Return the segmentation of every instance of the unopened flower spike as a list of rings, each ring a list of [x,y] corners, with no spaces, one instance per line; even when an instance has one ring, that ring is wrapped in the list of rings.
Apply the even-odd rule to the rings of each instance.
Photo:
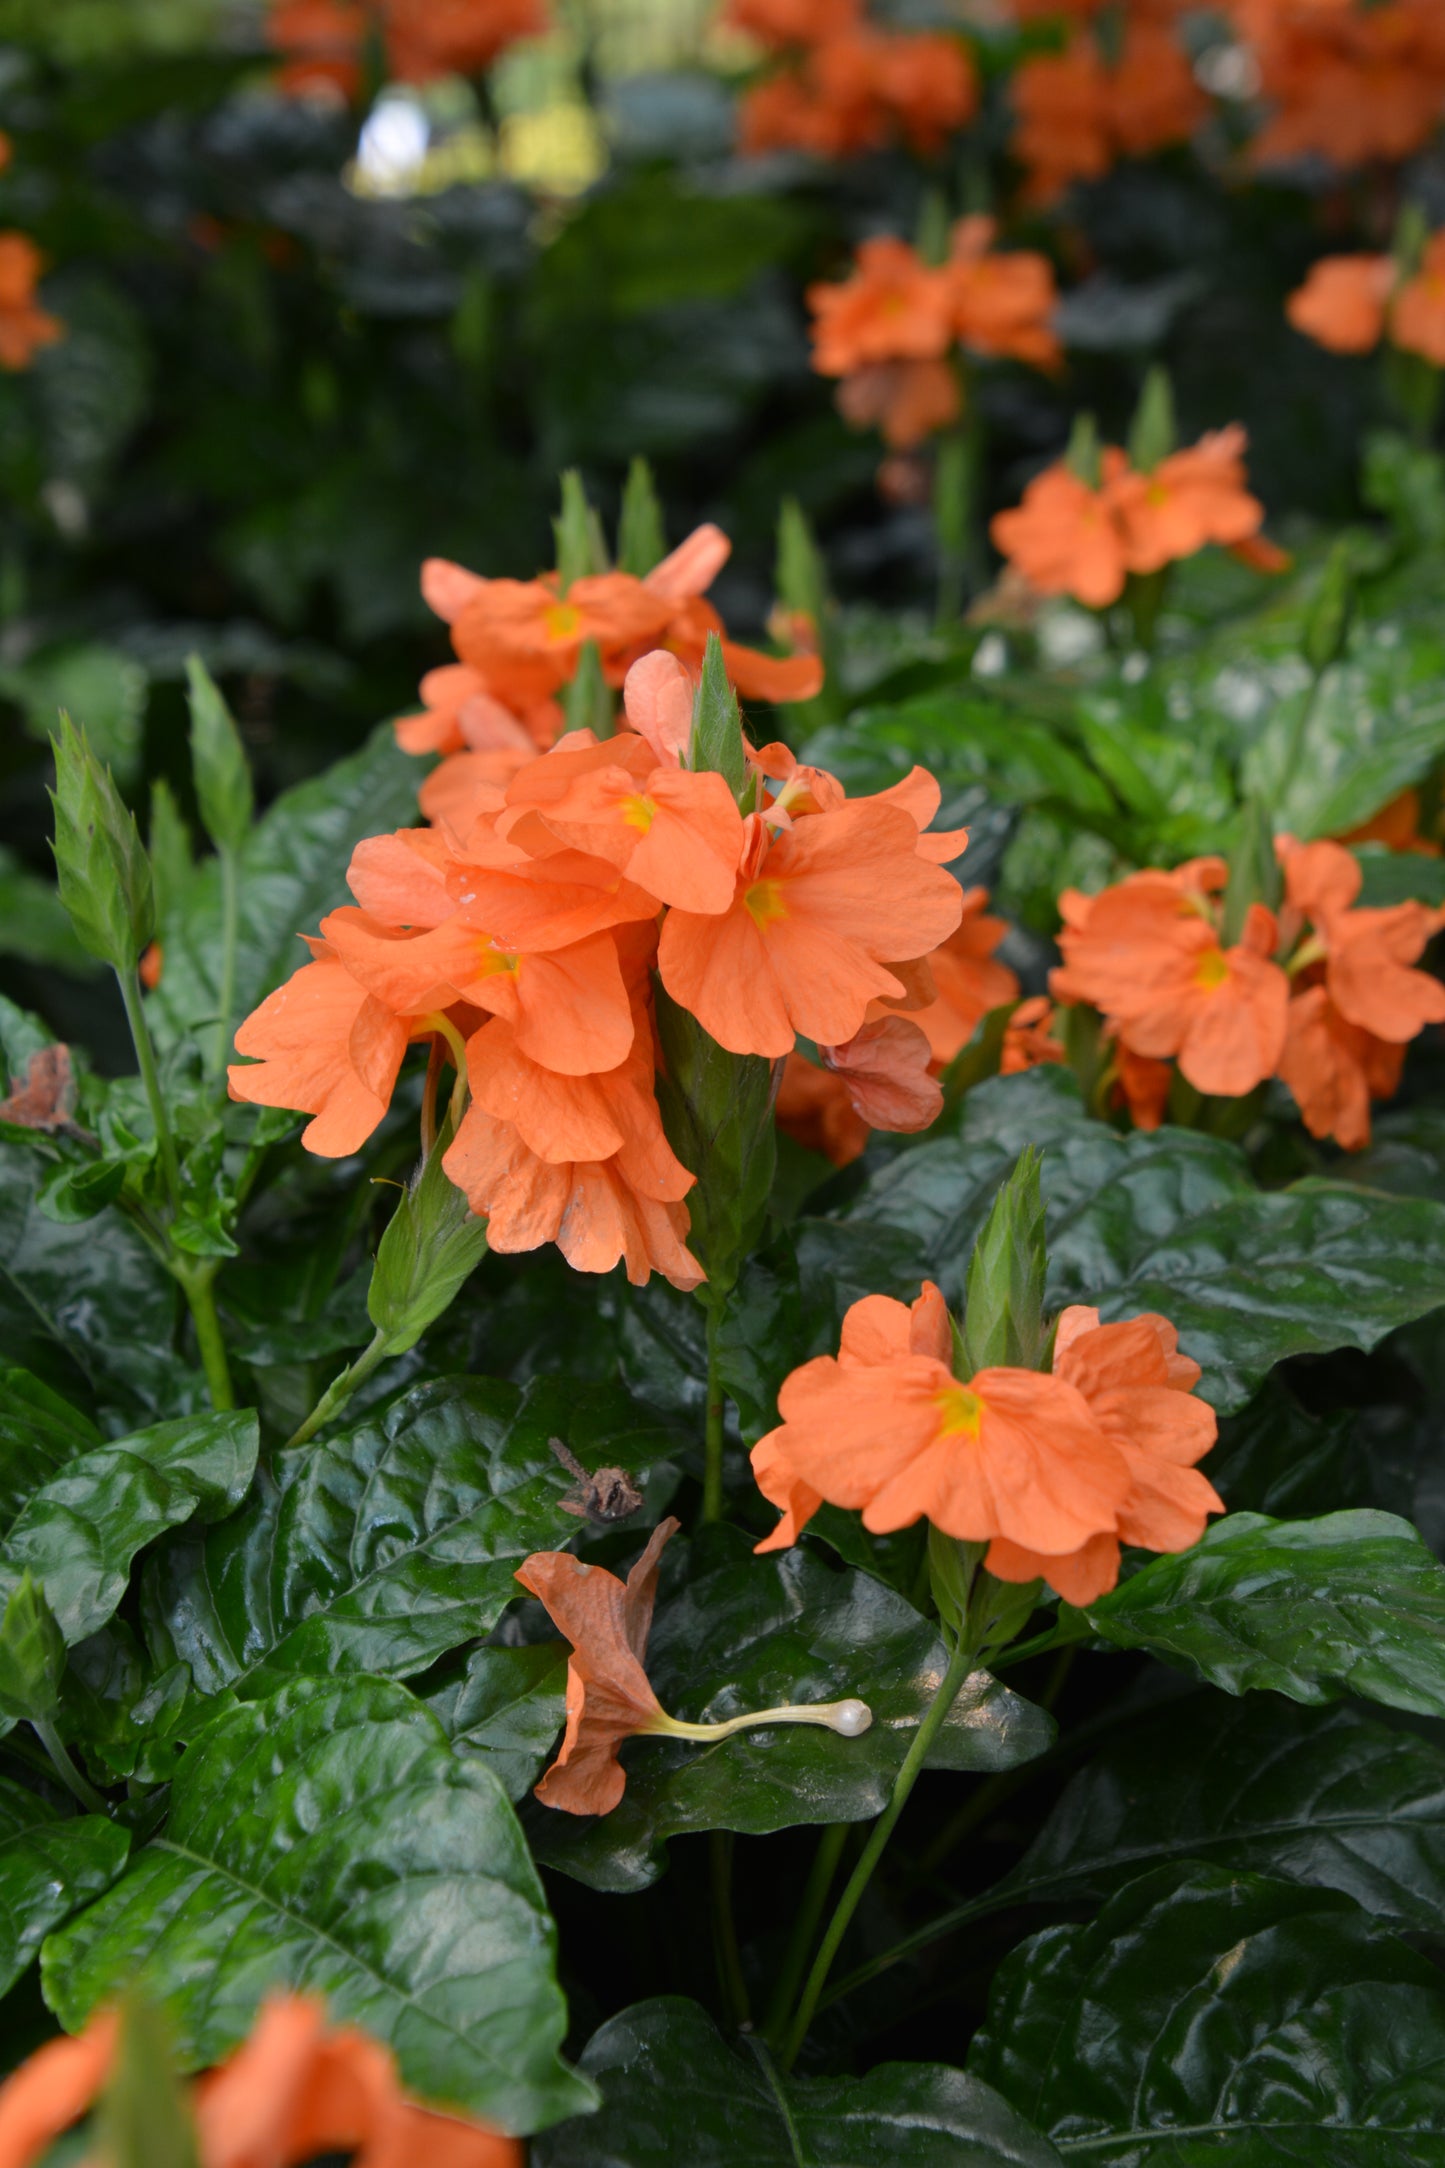
[[[747,1728],[786,1723],[814,1724],[854,1738],[871,1727],[872,1712],[863,1701],[850,1697],[831,1703],[786,1705],[706,1724],[669,1717],[658,1701],[643,1668],[662,1550],[681,1524],[668,1517],[655,1530],[625,1581],[564,1551],[529,1555],[514,1577],[540,1602],[572,1645],[566,1688],[566,1727],[560,1752],[537,1786],[536,1795],[545,1805],[575,1814],[606,1814],[620,1802],[627,1782],[617,1751],[624,1738],[645,1734],[713,1744]]]

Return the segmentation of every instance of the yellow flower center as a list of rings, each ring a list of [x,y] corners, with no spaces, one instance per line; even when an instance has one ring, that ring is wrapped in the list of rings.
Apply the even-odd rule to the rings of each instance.
[[[1148,503],[1154,508],[1160,508],[1169,502],[1168,486],[1156,479],[1149,483],[1146,494]]]
[[[621,800],[620,809],[624,822],[644,835],[649,831],[658,810],[657,803],[648,795],[628,795]]]
[[[478,942],[477,959],[477,977],[487,977],[506,974],[519,977],[522,958],[518,955],[512,954],[497,949],[484,937]]]
[[[1206,991],[1215,991],[1227,981],[1230,975],[1230,967],[1225,954],[1218,946],[1204,952],[1196,966],[1195,977],[1196,984]]]
[[[787,906],[783,899],[781,882],[774,879],[762,879],[750,885],[744,897],[745,906],[759,928],[763,929],[788,915]]]
[[[582,618],[580,611],[573,605],[563,602],[558,602],[549,606],[544,613],[544,629],[548,639],[560,643],[574,639],[581,630]]]
[[[934,1401],[940,1412],[942,1434],[946,1436],[966,1436],[975,1441],[979,1435],[984,1404],[980,1396],[962,1384],[955,1384],[941,1390]]]

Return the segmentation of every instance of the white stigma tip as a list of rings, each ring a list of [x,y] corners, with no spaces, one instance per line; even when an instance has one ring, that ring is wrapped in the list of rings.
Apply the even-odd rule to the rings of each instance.
[[[867,1704],[857,1699],[845,1699],[835,1706],[832,1721],[832,1729],[845,1736],[856,1737],[867,1731],[872,1724],[872,1713]]]

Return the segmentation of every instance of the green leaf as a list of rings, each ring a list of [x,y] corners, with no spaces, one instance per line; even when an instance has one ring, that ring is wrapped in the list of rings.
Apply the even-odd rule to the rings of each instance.
[[[253,807],[253,791],[248,763],[238,730],[224,699],[201,658],[193,653],[187,659],[190,713],[190,749],[197,800],[206,831],[218,850],[240,853],[249,831]]]
[[[126,1592],[133,1558],[147,1543],[194,1516],[213,1520],[235,1508],[251,1482],[258,1450],[258,1418],[250,1411],[182,1417],[86,1452],[32,1494],[8,1528],[0,1548],[0,1594],[27,1570],[41,1582],[67,1645],[87,1638],[112,1615]]]
[[[1150,1712],[1071,1781],[1020,1865],[988,1894],[1000,1904],[1096,1901],[1135,1876],[1166,1861],[1195,1858],[1234,1872],[1266,1873],[1347,1893],[1371,1914],[1437,1935],[1445,1930],[1445,1746],[1372,1721],[1346,1705],[1317,1711],[1269,1700],[1189,1693],[1172,1706]]]
[[[59,969],[81,977],[95,972],[95,962],[77,938],[54,883],[27,871],[8,849],[0,848],[0,953],[40,966]]]
[[[155,930],[154,901],[148,861],[134,818],[121,799],[109,771],[92,752],[83,733],[62,712],[58,737],[53,739],[57,786],[51,795],[55,819],[54,845],[60,898],[78,939],[89,954],[123,972],[131,972]]]
[[[0,1778],[0,1993],[7,1992],[38,1951],[43,1940],[75,1910],[102,1894],[122,1872],[131,1845],[125,1829],[99,1815],[72,1815],[66,1819],[34,1793],[7,1778]]]
[[[962,1330],[968,1373],[999,1365],[1032,1369],[1041,1366],[1047,1337],[1043,1315],[1043,1297],[1047,1271],[1044,1213],[1039,1181],[1040,1155],[1036,1149],[1026,1146],[1006,1183],[1001,1187],[975,1243],[967,1270]]]
[[[669,1714],[705,1722],[793,1702],[862,1697],[873,1711],[872,1727],[856,1739],[804,1724],[752,1729],[710,1746],[643,1738],[625,1748],[628,1787],[618,1808],[596,1820],[540,1809],[531,1824],[537,1857],[596,1888],[626,1891],[644,1887],[664,1871],[666,1840],[687,1831],[721,1829],[757,1834],[802,1824],[868,1820],[879,1814],[948,1659],[935,1628],[892,1590],[858,1572],[835,1572],[803,1548],[757,1559],[740,1531],[720,1527],[694,1543],[684,1579],[684,1555],[670,1556],[666,1579],[675,1589],[659,1605],[645,1660],[654,1691]],[[1051,1718],[978,1671],[969,1681],[929,1758],[929,1767],[971,1771],[1011,1769],[1047,1751],[1055,1732]]]
[[[101,1443],[101,1434],[87,1418],[28,1371],[18,1368],[0,1369],[0,1524],[8,1525],[26,1498],[75,1456]]]
[[[1372,846],[1355,851],[1364,878],[1357,902],[1362,908],[1386,908],[1404,901],[1417,900],[1434,908],[1445,904],[1445,859],[1408,851],[1395,852]]]
[[[709,1276],[696,1293],[709,1306],[724,1302],[763,1232],[776,1164],[776,1131],[773,1115],[775,1065],[762,1057],[734,1055],[718,1045],[687,1010],[671,999],[659,983],[656,992],[656,1018],[664,1065],[656,1078],[658,1100],[669,1144],[698,1181],[688,1197],[690,1220],[689,1246]]]
[[[1312,672],[1320,676],[1345,654],[1356,606],[1354,549],[1348,536],[1335,543],[1309,606],[1304,623],[1301,650]]]
[[[152,1563],[145,1590],[148,1638],[158,1666],[188,1662],[200,1692],[263,1693],[294,1673],[408,1676],[487,1631],[518,1593],[515,1566],[534,1549],[559,1548],[578,1528],[558,1504],[571,1482],[549,1446],[558,1435],[587,1468],[618,1464],[635,1471],[677,1449],[676,1435],[617,1388],[538,1379],[525,1390],[501,1381],[451,1377],[414,1388],[377,1415],[279,1459],[275,1479],[262,1482],[242,1512],[208,1534],[171,1540]]]
[[[1117,1647],[1147,1649],[1164,1661],[1236,1694],[1265,1687],[1306,1703],[1322,1703],[1347,1694],[1434,1716],[1445,1716],[1445,1572],[1409,1523],[1382,1512],[1356,1509],[1300,1522],[1273,1521],[1260,1514],[1235,1514],[1211,1527],[1192,1550],[1154,1560],[1080,1615],[1096,1633]]]
[[[487,1221],[471,1212],[465,1196],[446,1175],[441,1161],[451,1135],[441,1138],[404,1193],[379,1243],[367,1298],[368,1314],[379,1332],[384,1333],[391,1355],[410,1351],[427,1327],[446,1310],[487,1251]]]
[[[397,748],[389,725],[380,727],[362,751],[279,797],[251,832],[241,852],[238,872],[239,916],[235,1014],[243,1018],[305,958],[298,934],[312,931],[324,913],[346,901],[345,872],[353,848],[364,837],[416,820],[415,792],[424,769]],[[160,930],[165,953],[164,976],[147,1004],[153,1031],[168,1044],[217,1019],[220,1002],[219,978],[222,950],[219,867],[212,861],[201,867]]]
[[[1445,1303],[1445,1209],[1428,1199],[1369,1196],[1343,1183],[1306,1181],[1282,1192],[1260,1193],[1239,1147],[1187,1130],[1121,1135],[1083,1115],[1073,1080],[1051,1067],[980,1084],[959,1106],[956,1136],[932,1139],[882,1159],[850,1201],[842,1224],[802,1220],[795,1232],[806,1292],[821,1311],[869,1290],[913,1296],[925,1275],[937,1279],[951,1305],[961,1297],[965,1260],[997,1186],[1027,1144],[1041,1148],[1052,1304],[1096,1303],[1107,1320],[1154,1309],[1172,1319],[1185,1350],[1204,1367],[1200,1391],[1223,1413],[1243,1406],[1277,1360],[1345,1346],[1373,1347],[1387,1332]],[[874,1255],[886,1261],[886,1278],[869,1269]]]
[[[741,798],[748,776],[738,699],[728,679],[719,636],[709,632],[695,702],[687,765],[695,770],[721,773],[736,798]]]
[[[601,2088],[604,2103],[597,2116],[549,2131],[532,2149],[536,2168],[711,2168],[893,2168],[1058,2168],[1058,2153],[985,2084],[945,2065],[888,2063],[863,2078],[801,2078],[781,2073],[757,2034],[729,2046],[699,2005],[680,1997],[660,1997],[625,2010],[592,2036],[579,2068]]]
[[[458,1752],[481,1754],[512,1801],[520,1800],[536,1781],[564,1724],[568,1647],[561,1641],[518,1647],[487,1646],[472,1651],[463,1674],[424,1695]]]
[[[65,1640],[41,1587],[28,1572],[21,1572],[10,1587],[0,1623],[0,1715],[13,1722],[48,1718],[56,1706],[65,1665]]]
[[[1445,1990],[1430,1962],[1375,1926],[1345,1896],[1205,1866],[1160,1869],[1122,1890],[1089,1926],[1049,1929],[1008,1956],[995,1979],[987,2022],[970,2046],[969,2069],[1052,2137],[1065,2157],[1106,2160],[1114,2168],[1201,2168],[1225,2157],[1256,2168],[1363,2168],[1364,2163],[1434,2163],[1445,2144]]]
[[[325,1995],[332,2020],[359,2024],[394,2049],[408,2088],[521,2131],[586,2109],[592,2094],[557,2058],[566,2012],[554,1976],[554,1932],[513,1811],[485,1766],[453,1755],[435,1718],[397,1684],[365,1679],[338,1683],[297,1679],[267,1700],[227,1708],[197,1737],[178,1769],[164,1835],[145,1846],[110,1893],[47,1943],[42,1964],[46,1998],[67,2029],[78,2030],[95,2008],[138,1979],[167,2006],[186,2068],[218,2062],[246,2035],[265,1994],[287,1987]]]
[[[115,1201],[125,1184],[127,1169],[125,1162],[101,1160],[78,1165],[64,1163],[48,1171],[39,1191],[37,1201],[42,1214],[62,1225],[82,1224],[95,1218]]]

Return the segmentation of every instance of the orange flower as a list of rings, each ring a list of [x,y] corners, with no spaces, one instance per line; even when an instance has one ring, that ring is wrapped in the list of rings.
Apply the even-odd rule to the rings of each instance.
[[[545,1552],[529,1555],[514,1578],[539,1600],[573,1647],[567,1674],[565,1734],[557,1759],[534,1790],[547,1806],[578,1814],[606,1814],[620,1802],[627,1781],[616,1751],[624,1738],[657,1729],[664,1714],[642,1668],[655,1604],[661,1551],[681,1524],[671,1517],[658,1525],[624,1583],[603,1568],[587,1564],[567,1553]]]
[[[322,1157],[348,1157],[359,1149],[385,1115],[408,1040],[427,1029],[421,1016],[399,1016],[352,977],[336,950],[323,939],[310,942],[314,959],[268,997],[236,1032],[236,1051],[254,1059],[228,1069],[229,1096],[241,1102],[306,1111],[315,1117],[301,1134],[304,1146]]]
[[[1125,538],[1115,517],[1111,493],[1090,487],[1061,462],[1045,470],[1026,486],[1020,507],[996,514],[989,529],[996,547],[1040,595],[1067,593],[1093,608],[1109,607],[1122,594],[1128,569]]]
[[[835,159],[877,145],[883,132],[882,118],[869,94],[867,71],[850,70],[846,81],[836,63],[828,72],[826,88],[810,55],[809,65],[802,71],[786,70],[750,87],[744,96],[738,112],[739,150],[753,157],[777,150],[798,150],[822,159]]]
[[[947,361],[940,359],[903,359],[870,364],[844,376],[838,386],[836,404],[841,416],[854,428],[878,427],[886,444],[898,451],[911,449],[954,422],[962,412],[962,396],[957,374]]]
[[[1374,842],[1383,844],[1393,851],[1437,857],[1442,854],[1441,842],[1423,834],[1421,828],[1421,800],[1418,790],[1408,788],[1391,800],[1367,821],[1341,834],[1338,840],[1347,845]]]
[[[1031,251],[998,251],[993,247],[997,222],[985,216],[971,216],[954,224],[949,268],[954,299],[956,332],[964,345],[982,354],[1007,356],[1045,369],[1056,368],[1062,357],[1061,346],[1048,324],[1058,300],[1052,268],[1046,257]]]
[[[1121,1044],[1154,1060],[1175,1056],[1186,1079],[1206,1095],[1243,1096],[1276,1071],[1284,1040],[1290,980],[1271,958],[1279,937],[1275,920],[1262,906],[1252,906],[1241,941],[1226,950],[1218,938],[1212,897],[1223,885],[1226,870],[1220,860],[1201,860],[1170,873],[1138,872],[1091,899],[1070,892],[1060,901],[1065,923],[1059,938],[1065,964],[1051,975],[1051,989],[1058,1000],[1090,1002],[1116,1023]]]
[[[1169,1062],[1135,1053],[1128,1045],[1116,1043],[1113,1061],[1114,1073],[1114,1103],[1126,1109],[1134,1127],[1145,1132],[1156,1131],[1165,1122],[1174,1073]]]
[[[490,67],[501,51],[518,39],[544,36],[550,27],[545,0],[385,0],[387,51],[391,74],[399,81],[424,84],[450,74],[475,75]]]
[[[563,595],[555,581],[498,579],[482,583],[454,621],[453,638],[459,656],[509,698],[541,700],[550,697],[574,674],[582,646],[591,639],[607,652],[653,641],[666,630],[671,612],[666,602],[629,575],[614,572],[575,579]]]
[[[1019,122],[1010,148],[1029,170],[1027,197],[1040,204],[1054,201],[1071,183],[1102,178],[1120,156],[1144,156],[1190,137],[1208,109],[1185,53],[1171,29],[1146,21],[1130,21],[1116,63],[1107,65],[1091,32],[1077,30],[1062,53],[1031,56],[1017,70],[1011,90]]]
[[[1418,354],[1437,368],[1445,367],[1445,233],[1439,233],[1428,242],[1420,270],[1399,289],[1391,307],[1390,334],[1393,343],[1403,350]]]
[[[936,359],[946,354],[954,340],[954,293],[948,268],[926,266],[906,242],[886,235],[863,242],[858,248],[854,272],[844,281],[811,285],[806,297],[813,314],[814,368],[823,375],[845,376],[867,365],[904,359]]]
[[[1125,1322],[1101,1325],[1098,1310],[1075,1305],[1062,1312],[1057,1329],[1052,1371],[1078,1389],[1100,1428],[1126,1462],[1131,1481],[1113,1532],[1094,1534],[1074,1553],[1058,1558],[1001,1537],[990,1548],[987,1567],[1000,1579],[1021,1583],[1043,1577],[1067,1603],[1087,1605],[1116,1585],[1122,1540],[1157,1552],[1178,1552],[1200,1540],[1209,1514],[1225,1506],[1195,1465],[1217,1441],[1215,1412],[1191,1393],[1201,1374],[1198,1365],[1178,1353],[1178,1332],[1165,1318],[1149,1312]]]
[[[926,1006],[910,1013],[927,1037],[935,1062],[948,1063],[965,1047],[985,1013],[1019,998],[1019,982],[1011,969],[995,960],[994,952],[1008,931],[1007,921],[986,915],[987,889],[974,887],[962,892],[962,919],[956,931],[927,959],[938,997]]]
[[[1061,1063],[1067,1059],[1066,1049],[1052,1033],[1057,1011],[1046,996],[1035,996],[1020,1002],[1010,1018],[1005,1032],[1000,1061],[1000,1073],[1005,1075],[1019,1073],[1045,1063]]]
[[[1313,265],[1303,285],[1287,298],[1286,315],[1295,329],[1334,352],[1361,354],[1372,350],[1384,336],[1388,304],[1395,273],[1393,261],[1388,255],[1355,254],[1322,258]]]
[[[323,93],[349,100],[358,94],[361,82],[360,51],[367,32],[367,12],[361,0],[272,0],[265,31],[271,48],[288,57],[277,74],[277,86],[284,94],[305,96]]]
[[[1132,470],[1117,475],[1109,484],[1108,495],[1123,534],[1126,564],[1131,572],[1146,574],[1193,554],[1210,543],[1231,546],[1252,537],[1263,523],[1263,506],[1245,490],[1244,448],[1247,440],[1243,428],[1237,425],[1205,435],[1194,447],[1169,455],[1148,475]]]
[[[903,996],[907,990],[887,962],[925,955],[958,924],[960,891],[952,877],[918,856],[918,824],[896,804],[852,804],[799,819],[774,839],[762,817],[751,816],[733,903],[725,913],[707,916],[673,909],[663,923],[657,968],[667,989],[729,1051],[779,1058],[790,1051],[798,1034],[830,1046],[849,1041],[864,1023],[871,999]]]
[[[727,0],[726,17],[728,24],[774,49],[820,44],[852,30],[861,18],[863,0]]]
[[[0,232],[0,366],[13,371],[25,369],[37,351],[64,338],[65,325],[36,305],[35,292],[45,261],[29,237],[17,232]]]
[[[1258,67],[1263,95],[1274,114],[1254,143],[1252,157],[1258,165],[1315,154],[1342,168],[1380,159],[1399,162],[1421,148],[1438,125],[1445,92],[1445,37],[1436,0],[1388,0],[1371,7],[1313,5],[1310,0],[1276,0],[1266,6],[1235,0]]]
[[[810,1149],[820,1150],[840,1167],[861,1156],[871,1129],[910,1134],[928,1128],[942,1110],[942,1090],[929,1072],[931,1050],[927,1039],[912,1021],[892,1016],[865,1023],[853,1039],[841,1046],[819,1048],[821,1069],[794,1052],[787,1056],[775,1108],[778,1125]]]
[[[872,41],[875,95],[911,146],[923,155],[937,154],[950,134],[964,126],[977,110],[979,95],[976,72],[966,49],[957,39],[942,33],[923,32],[875,37]]]
[[[1317,1138],[1333,1138],[1344,1150],[1363,1150],[1371,1140],[1371,1100],[1391,1097],[1398,1088],[1407,1048],[1380,1038],[1345,1019],[1331,1001],[1326,986],[1317,983],[1296,996],[1289,1005],[1287,1034],[1278,1074],[1294,1096],[1307,1129]]]
[[[200,2168],[295,2168],[327,2152],[354,2154],[357,2168],[396,2168],[424,2157],[431,2168],[523,2168],[524,2146],[482,2125],[420,2106],[402,2093],[391,2052],[356,2027],[326,2028],[323,2005],[309,1997],[279,1995],[263,2005],[250,2037],[224,2065],[196,2081],[192,2093]],[[28,2168],[97,2101],[115,2059],[121,2024],[115,2011],[95,2016],[79,2037],[50,2042],[30,2056],[0,2089],[0,2163],[5,2168]]]
[[[1413,966],[1445,916],[1415,901],[1384,908],[1355,908],[1363,877],[1358,862],[1341,844],[1324,841],[1282,847],[1287,906],[1311,921],[1317,940],[1291,966],[1296,973],[1319,956],[1331,1004],[1345,1021],[1393,1045],[1410,1041],[1429,1023],[1445,1022],[1445,985]]]
[[[862,1512],[865,1527],[882,1534],[924,1518],[958,1540],[981,1542],[1004,1538],[1051,1558],[1075,1552],[1093,1536],[1113,1532],[1132,1486],[1129,1466],[1076,1387],[1059,1376],[1003,1367],[986,1368],[967,1381],[955,1378],[949,1365],[948,1324],[938,1291],[929,1284],[912,1310],[885,1297],[870,1296],[846,1313],[838,1358],[819,1357],[791,1373],[778,1395],[782,1423],[755,1446],[752,1465],[761,1490],[785,1512],[780,1528],[758,1548],[773,1549],[791,1541],[819,1499]]]

